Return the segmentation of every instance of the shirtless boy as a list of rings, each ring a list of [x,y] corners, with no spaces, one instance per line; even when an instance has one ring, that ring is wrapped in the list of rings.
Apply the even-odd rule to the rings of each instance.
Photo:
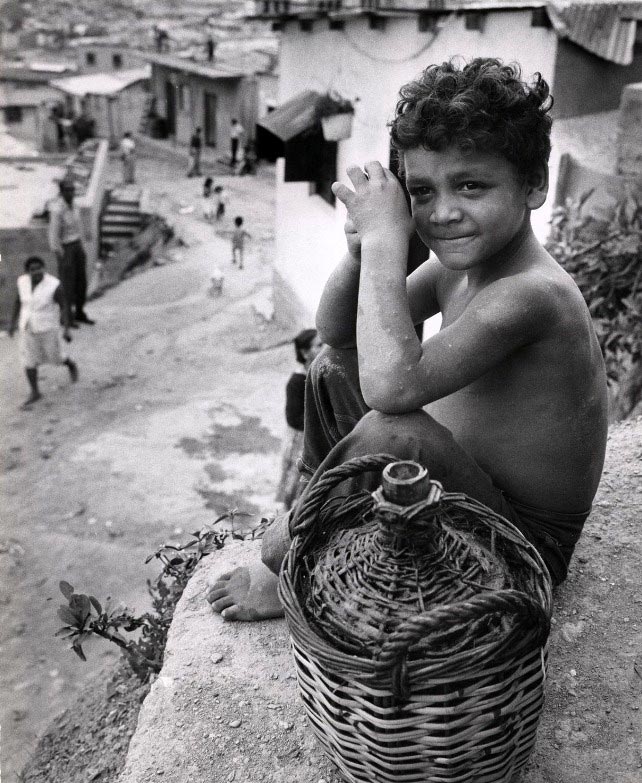
[[[316,359],[308,375],[303,463],[312,485],[324,471],[358,455],[386,452],[423,463],[448,491],[462,491],[510,519],[539,548],[555,585],[566,578],[568,564],[597,489],[603,465],[607,430],[606,380],[602,358],[587,308],[576,285],[535,239],[529,214],[544,203],[547,192],[551,100],[547,84],[538,74],[530,85],[521,81],[518,68],[490,59],[477,59],[462,67],[452,62],[429,66],[419,79],[402,87],[391,129],[392,144],[399,150],[411,199],[411,215],[396,177],[377,162],[347,169],[352,188],[336,182],[332,190],[348,209],[348,253],[327,282],[317,316],[318,334],[329,347]],[[227,619],[259,619],[279,614],[275,577],[289,541],[283,520],[263,539],[262,564],[224,574],[206,595],[214,608]],[[415,229],[432,254],[406,279],[408,240]],[[441,330],[421,344],[414,326],[440,311]]]

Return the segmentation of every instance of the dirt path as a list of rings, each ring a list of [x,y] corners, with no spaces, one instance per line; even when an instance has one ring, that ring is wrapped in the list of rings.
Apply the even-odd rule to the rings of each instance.
[[[234,214],[243,214],[254,238],[243,273],[230,265],[228,244],[196,215],[178,215],[180,206],[195,202],[201,182],[185,179],[182,169],[164,161],[142,160],[138,178],[151,187],[152,205],[172,216],[190,244],[173,263],[138,274],[87,307],[97,324],[75,332],[71,350],[80,367],[80,382],[70,387],[65,371],[46,367],[42,373],[43,402],[27,413],[17,410],[27,391],[17,358],[17,342],[0,336],[1,409],[0,444],[4,470],[0,485],[3,518],[0,530],[0,674],[3,780],[12,783],[51,717],[70,704],[92,674],[114,660],[117,654],[105,645],[88,645],[88,664],[80,662],[53,633],[57,630],[58,580],[65,579],[79,589],[142,609],[147,605],[145,579],[158,573],[155,565],[143,566],[145,557],[162,542],[199,528],[215,514],[237,504],[251,511],[271,508],[278,468],[284,386],[292,361],[289,346],[260,353],[239,352],[245,345],[289,336],[263,326],[252,305],[269,291],[273,217],[273,184],[269,173],[258,178],[230,180],[229,225]],[[224,295],[217,299],[208,295],[210,272],[215,264],[225,272]]]

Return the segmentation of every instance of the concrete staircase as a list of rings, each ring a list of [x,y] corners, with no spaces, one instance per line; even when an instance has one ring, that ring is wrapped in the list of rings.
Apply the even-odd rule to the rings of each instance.
[[[75,196],[80,197],[86,193],[89,182],[95,162],[99,143],[99,139],[92,139],[83,143],[74,154],[65,161],[66,172],[66,176],[73,180],[75,187]]]
[[[141,230],[141,214],[140,207],[142,192],[141,187],[134,185],[115,187],[107,194],[100,221],[100,246],[99,251],[100,257],[105,258],[119,244],[130,239]]]

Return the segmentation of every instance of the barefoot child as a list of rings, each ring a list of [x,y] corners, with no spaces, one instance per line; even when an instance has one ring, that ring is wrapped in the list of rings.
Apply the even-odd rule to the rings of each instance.
[[[205,178],[203,185],[202,206],[202,211],[204,219],[210,221],[214,216],[213,182],[213,178],[209,176]]]
[[[302,452],[304,431],[304,409],[305,381],[309,368],[323,346],[316,329],[304,329],[293,339],[295,354],[299,367],[291,374],[286,386],[286,399],[285,414],[287,425],[287,431],[282,451],[281,474],[275,500],[288,510],[292,507],[301,491],[301,476],[297,464]]]
[[[347,206],[349,251],[327,282],[317,314],[318,334],[328,346],[311,366],[307,382],[303,461],[312,486],[325,471],[355,456],[383,452],[420,462],[449,491],[462,491],[511,520],[540,551],[555,585],[562,582],[600,480],[607,433],[606,379],[603,362],[587,307],[576,285],[535,239],[529,213],[543,204],[547,193],[551,101],[548,86],[538,73],[530,85],[522,81],[518,67],[481,57],[459,68],[453,61],[429,66],[420,77],[401,88],[390,136],[400,155],[411,200],[411,214],[397,179],[377,161],[347,168],[352,188],[335,182],[333,192]],[[287,520],[277,520],[263,541],[262,559],[272,572],[260,565],[223,575],[208,593],[208,601],[227,619],[253,619],[277,615],[276,576],[288,544]],[[433,253],[406,279],[407,244],[414,229]],[[414,327],[439,311],[442,315],[441,331],[421,344]],[[378,476],[368,476],[358,486],[376,487]],[[342,494],[356,489],[354,481],[343,485]]]
[[[226,207],[227,199],[227,193],[222,185],[217,185],[214,189],[214,194],[215,192],[217,202],[216,209],[216,214],[215,216],[217,221],[221,220],[224,216]]]
[[[244,244],[246,238],[251,239],[251,235],[243,227],[243,217],[237,216],[234,220],[234,228],[231,235],[232,257],[232,264],[236,264],[238,260],[239,269],[243,269],[244,253]]]
[[[32,256],[25,261],[26,273],[18,277],[17,284],[18,292],[9,329],[9,336],[13,336],[18,325],[20,336],[20,355],[31,391],[30,395],[22,407],[28,408],[41,398],[38,382],[38,365],[47,364],[66,365],[73,383],[77,380],[78,372],[76,364],[69,357],[63,358],[60,341],[60,323],[62,318],[64,329],[63,336],[66,341],[70,342],[68,312],[65,306],[63,290],[59,280],[46,272],[44,262],[40,257]]]

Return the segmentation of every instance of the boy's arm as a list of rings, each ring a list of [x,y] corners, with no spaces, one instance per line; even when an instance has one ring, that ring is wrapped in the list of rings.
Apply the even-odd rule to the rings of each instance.
[[[408,240],[412,226],[401,188],[391,173],[384,170],[378,162],[365,165],[367,175],[355,166],[347,170],[356,192],[342,185],[333,186],[336,195],[345,203],[361,237],[362,256],[358,298],[357,335],[361,389],[368,407],[387,413],[409,412],[450,394],[470,384],[517,349],[537,339],[557,316],[548,293],[528,284],[524,276],[502,279],[480,292],[456,321],[422,344],[416,336],[406,286],[405,274]],[[431,273],[429,261],[414,274],[418,277]]]
[[[336,348],[353,347],[356,343],[357,308],[359,296],[360,260],[348,252],[331,275],[324,289],[317,312],[316,323],[319,334],[323,342]],[[437,283],[441,264],[432,256],[406,278],[406,288],[407,304],[413,324],[419,324],[440,311],[437,296]]]
[[[382,303],[382,280],[365,275],[361,296],[364,306],[359,318],[358,331],[360,378],[364,398],[369,407],[388,413],[402,413],[415,410],[468,386],[519,349],[539,339],[559,317],[548,292],[528,283],[524,275],[499,280],[480,292],[457,320],[421,344],[414,333],[410,318],[405,314],[400,318],[393,315],[398,298],[393,292],[393,283],[388,290],[388,306],[377,314],[377,302]]]
[[[333,271],[324,288],[316,316],[316,324],[319,336],[323,342],[335,348],[354,347],[356,339],[356,326],[360,271],[360,260],[348,252]]]
[[[349,215],[345,227],[348,248],[348,252],[333,272],[327,282],[317,312],[316,323],[319,334],[323,342],[336,348],[353,347],[356,343],[357,310],[359,301],[359,286],[361,259],[361,239]],[[437,282],[441,266],[434,255],[431,255],[406,278],[407,304],[413,324],[417,325],[440,311],[437,295]],[[416,266],[407,252],[404,268],[404,275],[410,263]],[[401,216],[402,225],[407,221],[408,213],[406,208]],[[401,241],[401,246],[408,248],[408,241],[405,237]],[[424,252],[428,255],[428,250],[419,242]]]

